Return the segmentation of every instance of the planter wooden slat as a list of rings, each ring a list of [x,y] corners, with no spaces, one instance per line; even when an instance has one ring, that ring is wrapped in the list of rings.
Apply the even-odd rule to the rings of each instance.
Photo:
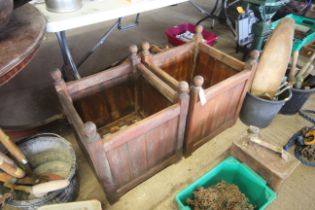
[[[201,42],[201,33],[197,29],[197,34],[194,42],[159,53],[155,55],[151,55],[148,50],[150,46],[147,42],[143,44],[142,61],[146,67],[163,80],[167,84],[173,84],[179,81],[184,80],[191,84],[189,109],[186,126],[184,148],[186,155],[190,155],[197,148],[207,141],[235,123],[238,117],[240,109],[251,82],[256,69],[256,61],[258,57],[258,53],[253,53],[251,58],[248,63],[240,61],[220,51]],[[206,102],[203,106],[199,99],[199,92],[204,89]]]
[[[189,101],[189,85],[183,81],[178,83],[179,87],[175,90],[167,85],[158,77],[139,63],[140,59],[137,56],[135,47],[131,47],[132,54],[130,61],[113,68],[87,77],[79,80],[66,83],[61,77],[60,70],[52,73],[55,83],[55,88],[64,112],[69,122],[73,127],[77,137],[93,166],[97,175],[105,190],[108,200],[112,203],[129,190],[164,168],[180,159],[182,155],[184,135]]]

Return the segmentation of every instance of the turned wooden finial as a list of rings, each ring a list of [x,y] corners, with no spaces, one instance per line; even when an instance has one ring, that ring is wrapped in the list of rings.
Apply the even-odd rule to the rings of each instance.
[[[58,69],[56,69],[50,73],[55,82],[59,82],[63,80],[61,71]]]
[[[256,65],[259,57],[260,56],[260,52],[258,50],[254,50],[252,51],[251,51],[249,55],[249,59],[246,62],[246,68],[248,68],[248,69],[252,68],[252,66]]]
[[[203,26],[199,25],[197,26],[196,27],[195,41],[197,42],[201,42],[203,38],[202,36]]]
[[[194,86],[201,87],[202,87],[202,86],[204,82],[204,78],[202,76],[198,75],[194,77],[193,82]]]
[[[178,88],[181,93],[189,93],[189,84],[185,81],[181,81],[179,84]]]
[[[100,137],[98,133],[97,132],[97,128],[95,124],[93,122],[89,121],[85,123],[84,126],[83,130],[85,135],[88,137],[88,141],[96,141],[100,139]]]
[[[196,28],[196,34],[201,34],[203,30],[203,26],[201,25],[197,25]]]
[[[249,55],[250,57],[250,59],[254,60],[258,60],[259,56],[260,56],[260,52],[257,50],[252,50]]]
[[[135,45],[131,45],[129,48],[129,49],[132,54],[136,54],[138,50],[138,47]]]
[[[149,62],[151,57],[150,49],[150,45],[149,42],[144,42],[142,45],[142,51],[143,49],[141,57],[143,62]]]
[[[142,44],[142,48],[144,52],[149,52],[150,46],[149,42],[145,41],[147,42],[145,42]]]
[[[139,62],[140,64],[140,59],[137,54],[138,50],[138,47],[135,45],[131,45],[129,48],[129,49],[131,53],[130,59],[132,63],[133,66],[134,64],[134,66],[138,64]]]

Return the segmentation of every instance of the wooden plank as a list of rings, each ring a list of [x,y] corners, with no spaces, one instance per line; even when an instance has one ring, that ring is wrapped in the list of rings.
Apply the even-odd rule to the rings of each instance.
[[[111,68],[89,76],[83,78],[79,80],[67,82],[67,88],[70,95],[76,95],[80,92],[82,91],[86,92],[87,90],[88,89],[93,87],[96,86],[104,85],[110,83],[112,79],[116,78],[116,79],[121,76],[132,73],[132,67],[129,62],[128,63],[124,63],[116,67]]]
[[[242,95],[244,91],[245,86],[248,81],[244,81],[244,83],[240,83],[233,87],[228,91],[226,92],[229,92],[229,101],[227,109],[227,113],[230,113],[225,115],[225,121],[235,120],[238,118],[239,112],[238,107],[242,105],[243,100]]]
[[[128,145],[128,150],[129,162],[131,174],[133,179],[139,176],[145,172],[148,168],[148,157],[146,151],[147,151],[146,140],[144,135],[143,135],[127,143]]]
[[[105,145],[105,149],[110,168],[114,180],[117,186],[122,186],[126,183],[133,179],[130,171],[130,167],[129,163],[130,159],[128,149],[128,144],[124,144],[118,147],[110,149],[112,150],[107,151]]]
[[[139,91],[140,91],[139,95],[140,109],[145,115],[151,115],[156,113],[172,105],[173,104],[156,89],[151,85],[143,79],[137,83],[139,86]]]
[[[201,51],[200,52],[198,58],[195,72],[194,76],[199,75],[203,77],[204,79],[204,81],[203,88],[207,88],[211,86],[211,79],[214,72],[215,70],[216,72],[216,63],[214,58],[210,57],[205,53]]]
[[[178,135],[178,130],[179,118],[174,118],[170,120],[162,125],[161,128],[162,131],[161,136],[162,141],[163,141],[161,145],[163,149],[164,157],[162,158],[169,157],[176,152],[177,148],[177,144],[178,138],[177,133]]]
[[[102,94],[98,93],[80,100],[76,102],[74,102],[77,111],[84,122],[90,121],[93,122],[99,127],[112,121],[113,120],[111,116],[110,110],[105,100],[103,100],[104,98]]]
[[[200,43],[199,46],[201,51],[205,52],[205,53],[214,58],[227,65],[236,70],[241,71],[244,69],[245,65],[245,63],[215,48],[203,43]]]
[[[151,57],[152,61],[155,65],[159,66],[163,64],[167,63],[173,60],[175,56],[176,57],[181,57],[181,56],[189,51],[193,52],[192,51],[194,48],[194,43],[193,42],[187,43],[186,44],[175,47],[163,52],[156,54]]]
[[[70,96],[66,94],[65,89],[60,87],[61,86],[55,86],[59,100],[61,104],[63,110],[69,122],[74,128],[77,131],[78,135],[82,137],[83,136],[83,132],[84,126],[83,122],[75,109],[71,101],[70,100]]]
[[[234,115],[233,111],[232,114],[229,109],[228,111],[228,104],[230,103],[234,103],[234,102],[229,100],[231,100],[231,92],[221,92],[221,94],[216,97],[216,100],[212,100],[215,102],[215,108],[214,117],[211,119],[214,121],[211,126],[212,127],[208,127],[207,132],[208,130],[207,134],[208,134],[215,130],[219,128],[225,123],[225,119],[226,115],[229,115],[234,116]]]
[[[236,84],[248,79],[251,74],[251,71],[249,70],[245,70],[233,76],[228,78],[221,82],[215,85],[210,87],[205,90],[206,97],[207,99],[210,98],[214,97],[219,94],[222,93],[226,92],[230,87],[235,85]]]
[[[146,132],[145,136],[146,140],[146,155],[148,159],[148,167],[151,168],[160,163],[165,155],[164,141],[167,141],[167,139],[164,139],[163,136],[163,129],[169,129],[164,126],[162,126],[166,124],[164,122],[163,125],[161,125],[147,132]]]
[[[96,85],[88,87],[84,89],[76,91],[74,91],[71,93],[71,97],[74,101],[85,97],[101,91],[105,90],[114,86],[117,86],[127,81],[131,78],[132,78],[132,74],[130,73],[131,74],[126,74],[122,76],[115,78],[114,78],[109,81],[103,82],[105,83],[100,83]],[[70,88],[73,89],[73,88],[74,87]]]
[[[138,67],[143,77],[162,94],[172,102],[176,102],[176,91],[174,90],[166,84],[149,70],[142,64],[139,64]]]
[[[165,160],[159,164],[148,170],[144,173],[128,183],[121,187],[117,189],[117,193],[119,196],[124,194],[125,193],[129,190],[136,186],[140,183],[146,180],[158,172],[165,168],[169,165],[176,162],[178,159],[178,157],[174,155],[171,156],[171,157]]]
[[[164,70],[152,63],[147,63],[147,65],[146,65],[148,68],[150,70],[159,77],[165,82],[172,88],[175,90],[177,90],[179,85],[179,82],[167,73]]]
[[[166,122],[173,118],[177,117],[179,115],[180,111],[180,107],[177,103],[163,110],[136,123],[130,126],[124,130],[123,131],[119,131],[113,134],[108,138],[103,139],[104,144],[105,146],[105,150],[108,151],[115,148],[120,146],[120,145],[124,144],[131,139],[132,139],[136,138],[144,133],[146,133],[152,129],[153,129]]]
[[[192,80],[192,78],[190,77],[193,70],[193,51],[189,51],[179,56],[174,56],[169,62],[165,63],[164,63],[159,67],[162,69],[172,77],[176,79],[178,81],[184,81],[191,82]]]
[[[213,70],[212,77],[211,75],[210,85],[212,86],[220,82],[225,80],[230,77],[231,77],[237,73],[239,73],[225,64],[220,62],[217,59],[215,62],[215,68]]]

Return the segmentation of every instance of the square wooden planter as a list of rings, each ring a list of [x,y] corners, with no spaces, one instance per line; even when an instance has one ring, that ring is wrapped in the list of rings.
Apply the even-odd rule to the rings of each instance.
[[[118,66],[84,78],[76,81],[66,82],[62,79],[60,71],[56,71],[52,73],[55,83],[55,87],[64,112],[68,120],[72,125],[81,144],[87,153],[93,165],[97,175],[104,188],[109,202],[114,202],[122,195],[132,188],[164,168],[180,159],[182,152],[186,120],[189,102],[189,85],[185,82],[180,82],[178,91],[171,88],[139,62],[140,58],[136,56],[137,49],[133,45],[130,62],[126,62]]]
[[[252,53],[249,62],[245,63],[238,60],[214,48],[202,43],[201,28],[197,33],[195,41],[151,56],[148,43],[143,43],[142,60],[143,64],[176,91],[180,80],[186,81],[191,85],[190,96],[190,100],[184,146],[185,155],[189,155],[196,149],[207,141],[235,123],[238,117],[246,92],[247,92],[256,68],[256,61],[258,57],[258,53]],[[206,101],[204,105],[201,100],[203,97]]]

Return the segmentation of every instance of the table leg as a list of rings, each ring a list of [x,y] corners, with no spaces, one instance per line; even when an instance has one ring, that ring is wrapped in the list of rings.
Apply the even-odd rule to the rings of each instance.
[[[64,63],[62,69],[65,79],[67,78],[66,75],[66,71],[71,70],[73,76],[76,80],[81,78],[76,65],[72,57],[67,41],[65,31],[59,31],[61,32],[56,32],[56,34],[61,50],[63,58]]]
[[[127,25],[128,26],[122,26],[121,22],[123,17],[121,17],[104,33],[92,49],[85,54],[79,61],[77,65],[75,63],[70,52],[67,41],[65,31],[56,32],[56,34],[61,50],[64,62],[64,64],[62,68],[63,76],[66,80],[67,78],[67,71],[70,69],[75,80],[76,79],[80,79],[80,75],[78,71],[78,69],[95,51],[101,46],[102,46],[111,33],[116,29],[120,31],[127,30],[137,26],[139,23],[139,18],[140,14],[138,13],[135,20],[135,23]]]
[[[101,37],[92,49],[83,56],[79,61],[77,67],[78,65],[78,69],[95,51],[101,46],[102,46],[111,33],[117,28],[119,24],[119,20],[117,20]]]

